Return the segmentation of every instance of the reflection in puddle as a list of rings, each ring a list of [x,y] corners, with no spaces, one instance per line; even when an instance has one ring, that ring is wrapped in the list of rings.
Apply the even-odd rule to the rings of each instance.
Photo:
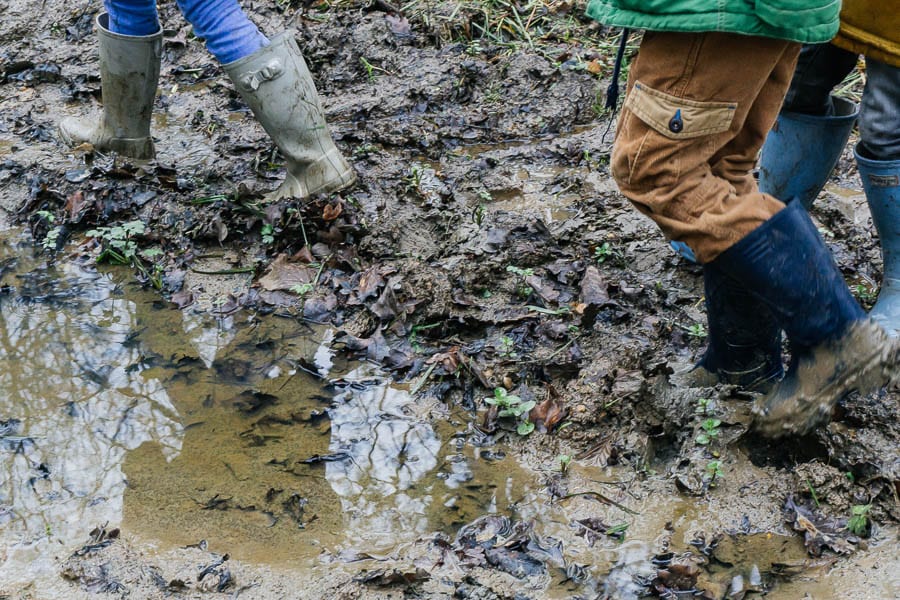
[[[105,524],[162,549],[208,540],[210,546],[249,562],[316,565],[322,555],[349,549],[387,554],[434,531],[451,531],[489,511],[506,511],[517,502],[527,506],[539,497],[532,476],[508,459],[504,469],[483,460],[463,441],[466,420],[434,419],[409,394],[369,365],[347,365],[329,349],[334,333],[289,319],[244,317],[216,320],[164,307],[152,294],[118,284],[115,276],[71,264],[55,270],[39,259],[29,259],[30,249],[5,243],[0,248],[7,294],[0,297],[0,513],[0,583],[56,576],[54,560],[80,546],[94,527]],[[297,367],[313,364],[319,379]]]
[[[19,288],[21,296],[0,296],[0,434],[0,511],[3,572],[24,574],[50,568],[48,552],[53,545],[84,539],[91,528],[121,513],[126,481],[122,466],[125,453],[151,440],[157,443],[165,457],[173,458],[181,448],[182,428],[177,410],[158,380],[144,377],[145,365],[139,348],[130,339],[135,327],[133,302],[124,298],[109,277],[71,265],[57,275],[36,265],[22,266],[16,280],[4,280]],[[2,259],[8,259],[8,247],[4,246]]]
[[[441,441],[429,423],[409,412],[413,401],[408,392],[383,384],[375,385],[371,382],[360,389],[351,388],[338,395],[329,413],[331,420],[331,442],[328,451],[348,454],[348,459],[326,463],[326,479],[340,499],[347,523],[347,531],[365,541],[376,544],[375,550],[383,551],[396,545],[398,536],[408,537],[425,534],[429,530],[426,508],[431,501],[430,495],[417,494],[413,490],[438,464]],[[352,371],[345,379],[353,380],[361,373]],[[384,506],[384,499],[392,499],[390,506]]]

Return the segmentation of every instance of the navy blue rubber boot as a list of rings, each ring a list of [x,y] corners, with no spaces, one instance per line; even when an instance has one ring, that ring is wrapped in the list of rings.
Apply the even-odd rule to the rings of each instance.
[[[786,203],[798,198],[807,211],[822,189],[840,157],[859,112],[858,105],[845,99],[831,96],[832,109],[829,115],[821,116],[784,111],[779,115],[762,148],[759,163],[759,191],[772,195]]]
[[[834,405],[848,393],[855,390],[866,393],[900,379],[897,362],[900,355],[900,344],[892,340],[884,330],[866,315],[850,293],[843,277],[805,210],[799,202],[794,201],[736,244],[718,256],[711,264],[738,281],[772,311],[779,326],[785,331],[792,348],[792,362],[787,374],[773,389],[754,404],[755,426],[760,433],[772,437],[805,433],[829,420]]]
[[[781,330],[771,310],[740,283],[726,274],[714,265],[704,265],[705,300],[708,324],[708,344],[705,354],[696,366],[716,376],[718,382],[738,385],[751,391],[766,391],[783,376],[781,341]]]
[[[865,191],[873,221],[879,235],[883,259],[883,278],[877,301],[869,315],[894,336],[900,335],[900,160],[882,161],[865,158],[861,156],[858,145],[855,151],[859,174]]]

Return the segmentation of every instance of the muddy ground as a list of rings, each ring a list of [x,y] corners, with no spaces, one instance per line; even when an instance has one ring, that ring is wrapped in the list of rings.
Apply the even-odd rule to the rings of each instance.
[[[896,567],[895,525],[900,516],[897,393],[845,400],[830,425],[807,437],[775,443],[747,434],[749,393],[730,387],[686,388],[678,376],[702,355],[705,322],[701,271],[674,256],[653,224],[633,211],[609,178],[607,166],[613,131],[602,101],[618,36],[583,18],[583,2],[411,2],[398,13],[382,2],[245,2],[249,15],[269,36],[293,27],[318,85],[335,138],[360,175],[357,187],[332,197],[265,205],[260,194],[276,186],[283,172],[274,147],[170,1],[159,3],[166,38],[153,130],[159,157],[143,164],[58,142],[54,129],[61,116],[94,112],[100,104],[93,20],[99,1],[0,2],[0,191],[4,226],[24,226],[55,262],[101,255],[108,246],[96,228],[140,221],[128,259],[138,279],[177,307],[222,315],[250,311],[288,315],[337,327],[335,350],[384,366],[422,401],[465,411],[480,445],[502,444],[522,464],[546,470],[549,501],[572,503],[586,537],[619,545],[617,533],[601,522],[622,506],[641,505],[640,514],[616,513],[654,540],[655,567],[648,575],[612,568],[604,581],[570,588],[523,576],[522,565],[553,562],[527,544],[527,523],[476,523],[485,533],[419,541],[381,575],[361,578],[356,567],[310,576],[234,560],[223,588],[198,581],[196,566],[216,561],[199,548],[148,553],[129,532],[72,557],[59,557],[61,579],[56,590],[0,590],[12,597],[73,597],[79,593],[137,597],[440,597],[481,598],[662,596],[694,588],[721,599],[740,571],[753,589],[788,599],[810,588],[814,598],[887,597],[899,582],[874,572],[863,547],[895,548],[878,557]],[[862,304],[873,303],[882,271],[878,246],[848,153],[813,213]],[[485,402],[496,387],[538,406],[530,415],[537,429],[524,437]],[[653,516],[653,502],[677,498],[697,514],[686,531]],[[758,535],[805,537],[806,552],[771,561]],[[618,483],[599,484],[580,474],[581,467],[608,468]],[[846,522],[858,506],[869,506],[862,535],[849,533]],[[744,560],[725,557],[729,540],[743,547]],[[757,561],[763,573],[759,582],[746,570]],[[565,474],[557,457],[573,457]],[[566,579],[581,583],[577,568]]]

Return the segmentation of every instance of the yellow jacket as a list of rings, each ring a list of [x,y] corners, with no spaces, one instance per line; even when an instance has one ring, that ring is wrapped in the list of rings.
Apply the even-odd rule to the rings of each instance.
[[[831,43],[850,51],[859,53],[893,66],[900,67],[900,0],[845,0],[840,15],[840,31]]]

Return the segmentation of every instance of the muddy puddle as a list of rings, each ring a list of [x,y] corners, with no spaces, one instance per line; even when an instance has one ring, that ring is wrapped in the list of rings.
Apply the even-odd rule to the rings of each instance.
[[[60,118],[100,110],[93,18],[102,5],[90,0],[36,13],[28,2],[9,0],[0,28],[0,229],[21,226],[44,252],[11,233],[0,241],[0,598],[469,598],[473,599],[689,597],[900,598],[896,523],[900,520],[897,393],[845,399],[828,426],[805,438],[773,444],[748,434],[750,395],[727,387],[691,389],[677,375],[703,355],[705,340],[702,273],[674,256],[656,228],[619,194],[608,170],[615,116],[601,110],[619,37],[585,18],[580,3],[408,2],[396,11],[381,1],[255,3],[244,7],[267,34],[294,29],[323,101],[336,142],[360,177],[356,187],[334,196],[265,205],[259,197],[283,178],[283,159],[171,1],[158,3],[166,37],[152,129],[158,159],[139,163],[83,148],[68,151],[53,133]],[[871,307],[882,275],[881,255],[851,158],[851,144],[812,214],[860,302]],[[142,262],[129,269],[94,268],[110,242],[85,233],[126,224],[144,231],[130,238]],[[523,437],[486,402],[498,387],[535,405],[535,432]],[[525,43],[507,28],[520,17],[529,34]],[[862,511],[862,535],[847,530],[853,511]]]
[[[283,590],[293,583],[358,586],[419,582],[435,597],[446,597],[477,586],[461,575],[478,545],[491,540],[490,552],[509,551],[478,567],[486,574],[492,565],[505,579],[489,588],[545,598],[590,597],[639,598],[668,562],[696,551],[713,532],[728,531],[711,555],[705,588],[726,592],[737,578],[774,598],[795,598],[801,589],[825,599],[841,579],[827,575],[835,560],[811,562],[800,539],[781,528],[765,506],[753,513],[757,480],[765,475],[746,462],[728,484],[743,488],[750,499],[740,522],[723,502],[675,496],[638,478],[631,469],[593,466],[590,459],[573,461],[564,474],[555,459],[523,452],[519,441],[487,443],[463,410],[413,399],[408,385],[395,383],[375,366],[344,360],[334,349],[333,330],[284,317],[237,314],[220,318],[178,310],[130,282],[126,274],[66,260],[49,267],[21,237],[10,234],[0,242],[0,345],[0,451],[4,457],[0,487],[0,590],[37,598],[71,597],[75,592],[159,594],[121,573],[181,567],[196,575],[197,565],[179,552],[209,553],[242,566],[240,578],[229,572],[224,589],[243,591],[242,597],[324,597],[313,591],[296,596]],[[880,535],[870,551],[839,569],[882,569],[863,597],[895,597],[898,587],[891,535]],[[104,579],[74,566],[119,544],[127,544],[135,553],[102,560]],[[434,558],[436,548],[453,548],[454,560]],[[427,577],[420,572],[425,564],[442,576]],[[99,531],[120,531],[121,538],[103,538]]]

